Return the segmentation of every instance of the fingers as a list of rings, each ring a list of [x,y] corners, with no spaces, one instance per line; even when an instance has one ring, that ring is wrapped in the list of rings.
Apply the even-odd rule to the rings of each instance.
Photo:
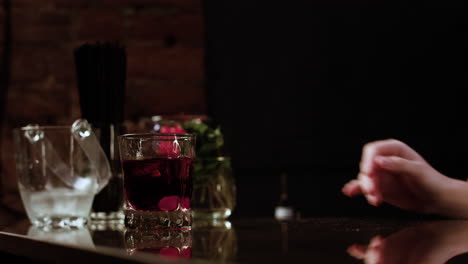
[[[383,263],[383,259],[382,252],[383,248],[384,240],[379,234],[378,236],[374,237],[369,244],[368,249],[366,253],[366,263],[375,264],[379,264]]]
[[[352,180],[344,185],[341,191],[346,195],[350,197],[354,197],[360,195],[364,195],[370,204],[376,206],[380,205],[383,201],[381,196],[379,192],[376,187],[376,185],[368,176],[363,174],[359,174],[358,179]]]
[[[380,248],[382,245],[384,241],[384,238],[382,236],[378,235],[372,238],[370,243],[369,246],[371,249],[374,248]]]
[[[423,168],[420,163],[422,162],[405,159],[397,156],[376,156],[374,159],[376,165],[379,167],[389,171],[394,172],[398,174],[404,173],[412,175],[413,177],[417,177],[417,175],[423,174]]]
[[[393,172],[398,174],[403,173],[407,173],[421,175],[421,171],[419,171],[422,167],[424,160],[418,153],[402,142],[394,139],[388,139],[386,140],[376,141],[365,145],[362,152],[360,167],[360,172],[357,180],[352,180],[343,186],[342,191],[345,195],[352,197],[360,195],[364,195],[370,204],[376,206],[380,205],[383,201],[382,193],[386,187],[382,184],[388,180],[381,177],[385,174],[383,171]]]
[[[362,190],[361,189],[360,184],[358,180],[351,180],[351,181],[345,184],[342,189],[342,192],[346,195],[350,197],[358,196],[359,195],[363,194]]]
[[[351,256],[357,259],[366,261],[364,263],[375,264],[383,263],[383,257],[382,252],[384,245],[384,239],[379,235],[374,237],[368,245],[354,244],[347,248],[347,253]]]
[[[365,255],[367,250],[367,246],[358,244],[353,244],[347,248],[347,253],[351,256],[357,259],[359,259],[361,260],[365,258]]]
[[[378,206],[382,203],[382,198],[380,194],[380,192],[377,188],[378,184],[375,182],[379,179],[376,177],[372,178],[368,176],[369,175],[363,173],[359,173],[358,178],[362,192],[366,198],[367,200],[371,205]]]
[[[371,174],[373,170],[374,166],[374,161],[373,161],[376,156],[395,156],[403,158],[409,160],[418,160],[422,161],[423,159],[419,154],[404,143],[400,141],[393,139],[386,139],[388,140],[375,141],[367,144],[363,147],[361,161],[360,166],[360,170],[362,173]]]

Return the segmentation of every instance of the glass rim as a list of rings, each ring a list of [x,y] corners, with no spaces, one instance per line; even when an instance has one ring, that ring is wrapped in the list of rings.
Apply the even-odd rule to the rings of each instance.
[[[46,125],[42,126],[38,125],[39,126],[27,126],[19,127],[12,129],[15,131],[22,131],[41,130],[58,130],[69,129],[71,132],[71,127],[73,126],[67,125]]]
[[[195,134],[185,133],[131,133],[127,134],[123,134],[118,136],[119,138],[124,139],[134,140],[135,139],[149,139],[147,140],[156,139],[171,140],[174,138],[167,138],[168,136],[177,138],[178,139],[193,139],[197,136]]]
[[[64,130],[68,130],[71,132],[72,125],[40,125],[36,126],[26,126],[18,127],[11,129],[14,131],[31,131],[38,130],[51,131]],[[101,130],[101,128],[93,126],[93,124],[90,124],[91,127],[93,131],[97,131]]]

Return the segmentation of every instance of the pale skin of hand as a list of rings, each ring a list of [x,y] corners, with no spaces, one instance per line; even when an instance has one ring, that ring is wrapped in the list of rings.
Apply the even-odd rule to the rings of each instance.
[[[384,140],[371,142],[365,145],[362,151],[360,166],[360,171],[357,178],[344,185],[341,192],[350,197],[364,195],[370,204],[376,206],[386,202],[402,209],[420,213],[440,215],[451,218],[468,219],[468,182],[447,177],[436,170],[414,150],[403,142],[393,139]]]

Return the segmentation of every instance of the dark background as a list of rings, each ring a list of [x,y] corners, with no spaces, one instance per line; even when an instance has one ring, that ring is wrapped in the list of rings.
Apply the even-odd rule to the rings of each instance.
[[[162,114],[207,114],[221,125],[225,136],[227,154],[232,157],[238,192],[238,203],[233,216],[271,216],[279,199],[280,173],[287,173],[290,200],[303,216],[369,215],[374,216],[413,216],[389,206],[374,209],[362,197],[351,199],[341,194],[342,185],[356,176],[363,144],[377,139],[394,138],[402,140],[419,152],[438,170],[454,178],[467,179],[467,106],[465,91],[467,87],[468,10],[464,1],[329,1],[275,1],[143,0],[0,0],[0,49],[1,193],[3,204],[22,212],[18,191],[12,150],[11,129],[31,123],[50,124],[69,124],[81,115],[73,55],[74,49],[83,43],[99,41],[118,41],[126,44],[128,57],[125,111],[127,120]]]
[[[305,216],[332,215],[370,215],[375,216],[412,215],[389,206],[375,208],[366,204],[363,198],[350,199],[341,194],[340,190],[344,183],[356,176],[362,147],[367,142],[379,139],[394,138],[404,141],[424,156],[436,169],[452,177],[466,179],[467,137],[466,97],[463,93],[467,86],[467,10],[462,2],[420,3],[409,1],[397,1],[387,5],[361,1],[329,1],[325,3],[303,4],[293,1],[276,4],[265,1],[205,1],[206,37],[206,69],[208,113],[222,125],[226,138],[226,151],[232,155],[238,186],[238,205],[234,215],[272,215],[274,207],[279,200],[279,174],[285,171],[289,177],[289,194],[294,206]]]

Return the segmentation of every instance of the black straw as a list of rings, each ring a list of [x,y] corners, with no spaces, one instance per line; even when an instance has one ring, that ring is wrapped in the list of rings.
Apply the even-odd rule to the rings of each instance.
[[[124,105],[126,74],[126,54],[125,47],[117,43],[97,43],[93,44],[84,44],[77,48],[74,52],[80,98],[80,104],[82,113],[82,117],[87,119],[90,123],[98,125],[103,124],[118,124],[122,122],[124,118]]]

